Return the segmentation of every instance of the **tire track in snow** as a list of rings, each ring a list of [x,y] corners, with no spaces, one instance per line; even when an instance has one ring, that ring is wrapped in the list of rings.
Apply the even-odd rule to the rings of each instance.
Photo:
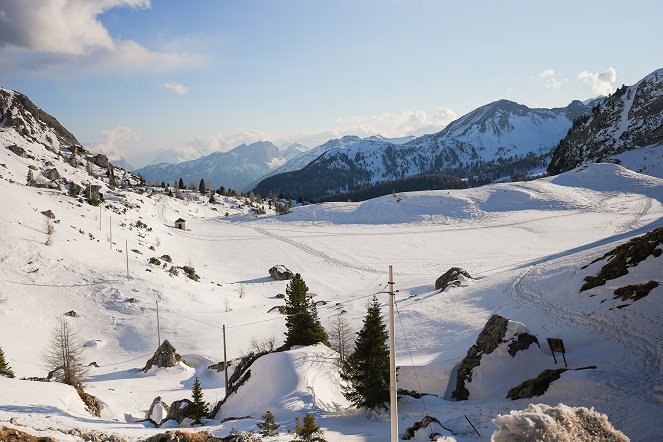
[[[629,231],[634,228],[638,227],[638,223],[642,217],[643,217],[648,213],[651,208],[652,204],[652,198],[648,197],[643,197],[640,201],[637,207],[636,212],[634,215],[617,229],[617,233],[624,233]]]
[[[550,296],[534,290],[531,281],[539,279],[543,271],[553,266],[549,264],[529,267],[519,274],[504,292],[517,302],[537,306],[558,324],[566,324],[574,328],[580,327],[594,331],[615,341],[623,344],[630,349],[635,357],[631,362],[643,376],[633,379],[625,380],[621,387],[613,386],[622,390],[624,394],[631,395],[636,391],[645,396],[650,396],[656,386],[660,384],[660,374],[662,369],[658,342],[659,338],[655,333],[651,333],[648,329],[620,319],[607,317],[591,311],[591,316],[586,312],[572,310],[568,305],[557,302]],[[543,333],[549,331],[551,326],[542,328]],[[660,330],[660,324],[653,329]]]
[[[331,257],[325,253],[309,246],[286,237],[278,235],[263,228],[252,226],[255,231],[263,235],[286,243],[303,251],[308,254],[319,258],[332,265],[339,267],[343,267],[375,274],[385,274],[385,270],[378,270],[370,266],[353,264],[336,258]]]

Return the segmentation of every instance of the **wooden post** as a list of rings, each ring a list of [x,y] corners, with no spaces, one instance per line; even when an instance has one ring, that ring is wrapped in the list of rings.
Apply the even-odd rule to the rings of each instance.
[[[156,301],[156,305],[157,323],[158,343],[158,347],[160,347],[161,343],[160,336],[160,330],[159,313],[158,298]]]
[[[224,367],[225,389],[225,394],[227,397],[228,393],[228,387],[229,389],[228,380],[227,361],[226,340],[226,334],[225,330],[226,328],[224,323],[223,328],[223,336],[224,358]]]
[[[391,432],[391,442],[398,442],[399,438],[398,429],[397,393],[395,354],[395,335],[394,310],[393,271],[391,264],[389,267],[389,279],[388,283],[389,289],[389,326],[390,368],[390,410]]]
[[[126,262],[127,278],[128,281],[130,277],[129,274],[129,264],[128,245],[128,241],[125,241]]]
[[[112,251],[113,246],[111,245],[113,244],[112,239],[112,216],[113,215],[109,216],[109,246]]]

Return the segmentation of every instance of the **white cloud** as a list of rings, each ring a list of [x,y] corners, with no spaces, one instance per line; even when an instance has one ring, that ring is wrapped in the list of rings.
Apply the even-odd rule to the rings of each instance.
[[[554,69],[550,68],[539,73],[536,77],[531,77],[534,78],[545,79],[545,87],[553,89],[558,90],[562,87],[562,81],[556,79]]]
[[[151,6],[150,0],[30,0],[14,1],[0,0],[0,58],[5,68],[35,68],[42,71],[53,67],[82,66],[100,69],[139,69],[162,70],[185,66],[192,62],[196,62],[195,57],[181,52],[164,52],[151,50],[134,41],[114,39],[98,17],[102,13],[115,7],[126,7],[146,9]]]
[[[141,134],[136,130],[128,127],[118,126],[112,129],[106,129],[100,132],[105,142],[93,144],[91,147],[92,151],[106,154],[111,160],[116,159],[121,155],[117,152],[122,149],[126,143],[128,143],[140,141],[142,138]]]
[[[584,71],[578,73],[577,78],[591,85],[593,93],[600,95],[608,95],[614,91],[613,84],[616,80],[616,71],[613,67],[609,67],[605,72],[595,73]]]
[[[169,82],[165,84],[164,83],[163,87],[172,91],[176,93],[177,94],[182,95],[188,93],[189,89],[189,88],[179,83],[175,82]]]
[[[379,134],[388,137],[400,137],[423,130],[427,130],[431,132],[438,131],[457,118],[457,114],[449,108],[440,108],[431,114],[419,110],[363,116],[341,117],[336,119],[337,126],[335,130],[362,136],[367,136]]]

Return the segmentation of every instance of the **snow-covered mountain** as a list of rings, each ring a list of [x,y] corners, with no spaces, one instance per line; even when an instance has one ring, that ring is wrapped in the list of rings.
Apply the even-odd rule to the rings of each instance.
[[[216,152],[197,159],[176,164],[165,163],[147,166],[135,171],[149,181],[156,183],[166,182],[171,184],[182,178],[186,184],[193,182],[197,185],[200,179],[204,179],[209,186],[232,188],[236,190],[244,190],[253,182],[260,177],[284,164],[286,160],[281,154],[277,146],[267,141],[260,141],[248,145],[243,144],[227,152]]]
[[[420,137],[402,144],[397,144],[381,137],[370,137],[366,139],[347,137],[351,142],[325,148],[321,146],[296,159],[309,160],[317,153],[316,159],[297,172],[294,167],[281,169],[273,173],[291,172],[286,175],[275,175],[260,182],[255,188],[261,193],[270,192],[295,196],[302,195],[310,198],[369,186],[379,182],[423,174],[447,174],[467,179],[471,185],[482,184],[517,174],[524,174],[538,166],[545,166],[547,155],[567,133],[574,119],[590,112],[591,107],[575,100],[565,108],[535,109],[507,100],[500,100],[481,107],[456,120],[438,133]]]
[[[616,155],[635,149],[648,147],[652,151],[648,158],[655,163],[661,163],[663,159],[663,100],[663,67],[648,75],[632,86],[623,86],[603,102],[596,106],[590,114],[577,121],[553,153],[552,160],[548,168],[549,173],[556,174],[569,170],[583,163],[605,161]],[[644,161],[637,168],[647,173],[647,165]]]
[[[0,88],[0,128],[12,128],[21,136],[27,140],[40,143],[50,148],[56,148],[62,146],[80,146],[78,140],[53,117],[36,106],[27,96],[12,90]]]
[[[280,149],[280,156],[288,161],[297,156],[310,150],[310,148],[300,143],[294,143],[284,148]]]

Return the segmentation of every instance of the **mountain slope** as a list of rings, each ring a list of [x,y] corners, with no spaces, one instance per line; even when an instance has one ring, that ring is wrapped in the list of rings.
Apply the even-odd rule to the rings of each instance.
[[[166,182],[173,184],[181,177],[186,184],[193,182],[197,185],[200,179],[204,179],[208,183],[216,187],[222,186],[239,190],[244,190],[253,182],[260,177],[284,164],[285,160],[280,154],[278,147],[267,141],[260,141],[249,145],[243,144],[227,152],[216,152],[201,158],[176,164],[165,163],[147,166],[135,171],[149,181],[157,183]]]
[[[255,189],[262,194],[271,192],[297,197],[316,198],[325,195],[356,190],[384,181],[401,179],[420,174],[446,174],[467,179],[470,185],[479,185],[520,174],[544,165],[546,156],[567,132],[575,118],[588,113],[591,108],[576,100],[565,108],[545,109],[534,109],[506,100],[500,100],[481,107],[458,119],[436,134],[426,135],[400,145],[373,137],[368,139],[353,139],[352,143],[330,148],[307,166],[299,171],[269,177],[258,184]]]
[[[80,145],[77,139],[53,117],[39,108],[26,96],[16,91],[0,88],[0,128],[13,128],[22,136],[31,141],[38,142],[46,146],[53,148],[61,146],[69,146]]]
[[[549,174],[557,174],[571,169],[583,163],[604,161],[615,155],[640,147],[663,145],[663,69],[658,69],[644,78],[634,85],[620,88],[600,105],[594,108],[591,114],[577,122],[553,152],[552,160],[548,168]]]

